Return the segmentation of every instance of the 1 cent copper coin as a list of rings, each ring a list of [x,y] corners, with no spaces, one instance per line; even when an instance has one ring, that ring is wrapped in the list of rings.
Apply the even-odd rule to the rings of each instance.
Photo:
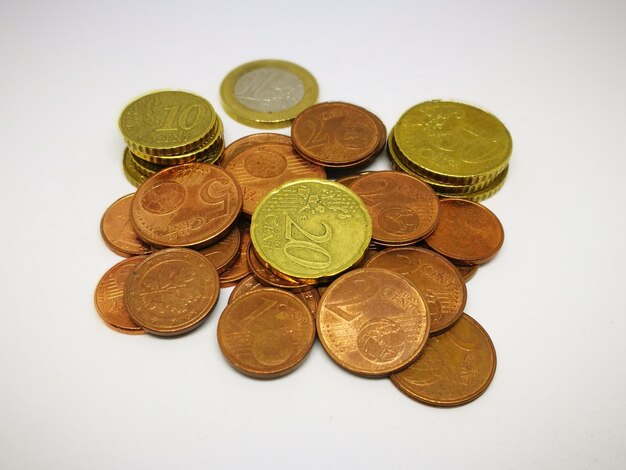
[[[250,242],[250,237],[249,230],[240,225],[240,231],[241,239],[238,251],[234,261],[226,270],[220,273],[220,287],[229,287],[234,285],[241,279],[250,274],[250,270],[248,266],[247,255],[247,249]]]
[[[106,324],[116,331],[129,334],[140,334],[145,331],[132,320],[126,307],[124,300],[124,289],[130,274],[136,266],[145,260],[146,256],[136,256],[124,260],[116,264],[105,273],[97,285],[95,292],[95,303],[98,314]]]
[[[378,155],[384,146],[386,131],[381,121],[370,112],[356,105],[340,102],[327,102],[314,105],[301,112],[293,122],[291,132],[293,144],[297,151],[306,159],[321,165],[331,167],[346,167],[358,165]]]
[[[206,257],[190,249],[179,248],[161,250],[149,256],[133,270],[126,285],[124,298],[132,320],[149,332],[158,335],[170,336],[184,333],[198,327],[206,318],[216,303],[219,293],[219,277],[216,269]]]
[[[350,189],[360,196],[371,215],[373,224],[372,237],[373,241],[384,245],[397,246],[412,244],[429,235],[437,225],[439,214],[439,202],[437,196],[429,186],[418,179],[408,174],[394,171],[381,171],[368,174],[359,178],[351,184]]]
[[[441,215],[437,228],[425,241],[430,248],[448,258],[460,264],[471,264],[476,265],[485,263],[493,258],[502,246],[504,238],[504,232],[501,224],[497,217],[490,210],[478,203],[461,199],[445,199],[440,201],[440,209]]]
[[[400,248],[390,248],[378,253],[366,262],[365,266],[388,269],[403,275],[413,282],[428,304],[430,315],[430,333],[437,333],[449,327],[461,316],[466,303],[467,295],[465,284],[458,271],[450,262],[443,257],[429,250],[415,247],[402,247]]]
[[[324,168],[305,160],[297,154],[291,145],[272,143],[254,145],[244,150],[231,158],[223,167],[231,172],[241,186],[243,193],[243,212],[250,216],[263,197],[271,190],[289,181],[304,178],[326,178]]]
[[[235,226],[229,230],[228,234],[216,243],[206,248],[198,250],[199,252],[208,258],[214,265],[219,273],[223,272],[226,269],[234,262],[239,252],[241,241],[240,229],[236,226]]]
[[[255,134],[247,135],[233,142],[226,147],[220,157],[219,162],[220,166],[224,167],[230,160],[243,151],[259,144],[278,143],[276,144],[293,145],[290,137],[282,134],[272,133],[257,133]]]
[[[392,382],[406,395],[416,400],[435,406],[453,406],[465,404],[477,398],[487,389],[493,378],[496,367],[496,354],[494,346],[487,332],[469,315],[465,314],[450,329],[442,334],[430,338],[420,356],[411,366],[400,372],[391,376]]]
[[[355,374],[366,376],[384,376],[402,369],[415,359],[425,344],[430,330],[430,318],[427,305],[417,288],[403,276],[390,270],[375,268],[362,268],[350,272],[340,277],[327,288],[320,301],[317,314],[317,330],[321,343],[329,355],[338,365]]]
[[[312,347],[315,336],[315,326],[313,317],[307,306],[293,294],[278,289],[262,288],[248,293],[240,297],[226,307],[219,319],[217,332],[219,345],[227,360],[238,370],[247,375],[258,378],[273,378],[287,374],[300,365]]]
[[[134,195],[134,193],[122,197],[114,202],[105,212],[101,220],[100,228],[103,239],[109,248],[118,255],[127,257],[137,255],[145,255],[151,253],[151,247],[142,241],[137,234],[130,220],[131,206]]]
[[[241,209],[243,199],[239,185],[229,173],[216,165],[201,163],[190,163],[167,168],[154,175],[139,188],[132,203],[131,218],[134,227],[141,239],[153,245],[161,247],[178,247],[205,246],[221,238],[234,223]]]

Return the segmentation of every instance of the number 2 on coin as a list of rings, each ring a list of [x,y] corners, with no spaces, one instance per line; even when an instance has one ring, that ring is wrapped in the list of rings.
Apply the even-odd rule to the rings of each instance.
[[[325,222],[320,222],[326,231],[321,235],[315,235],[308,232],[298,225],[295,222],[290,216],[286,216],[285,221],[285,238],[290,241],[284,245],[283,250],[284,254],[290,259],[296,263],[308,268],[317,269],[322,269],[331,265],[331,254],[325,249],[317,244],[329,241],[332,237],[332,230]],[[314,257],[317,253],[317,257],[321,260],[309,259],[305,259],[292,253],[295,250],[299,252],[309,250]],[[295,240],[293,231],[294,226],[307,240]]]

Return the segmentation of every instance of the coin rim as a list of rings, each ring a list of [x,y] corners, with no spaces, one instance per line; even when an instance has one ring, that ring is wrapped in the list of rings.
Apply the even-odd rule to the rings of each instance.
[[[126,198],[134,198],[135,193],[130,193],[123,196],[114,201],[105,211],[102,216],[100,223],[100,232],[103,240],[108,248],[116,254],[125,258],[137,256],[148,255],[152,253],[152,249],[150,245],[144,242],[137,236],[145,246],[148,251],[136,252],[123,250],[115,245],[106,237],[104,229],[104,221],[110,210],[121,201]],[[130,220],[130,209],[129,212],[129,222],[133,223]],[[131,208],[132,206],[132,200],[131,202]]]

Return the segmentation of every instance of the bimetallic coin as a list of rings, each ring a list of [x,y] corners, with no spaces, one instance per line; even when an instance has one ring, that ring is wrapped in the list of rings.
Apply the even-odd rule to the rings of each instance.
[[[427,304],[414,284],[401,275],[389,270],[376,268],[363,268],[346,273],[330,285],[324,293],[319,303],[317,315],[317,330],[321,343],[329,355],[338,365],[355,374],[366,376],[384,376],[402,369],[412,362],[420,352],[427,340],[430,329],[430,317]]]
[[[205,142],[216,122],[216,115],[211,105],[206,99],[191,93],[180,91],[165,90],[148,94],[139,98],[128,105],[123,111],[119,120],[120,129],[128,146],[133,150],[152,155],[175,155],[189,151],[200,146]]]
[[[424,240],[428,247],[458,264],[469,264],[476,265],[486,263],[494,257],[502,246],[504,239],[504,232],[500,222],[493,212],[480,204],[462,199],[444,199],[440,201],[441,216],[436,230]]]
[[[306,159],[323,166],[334,167],[349,167],[362,164],[379,154],[384,146],[386,135],[385,127],[380,120],[370,112],[358,106],[340,102],[327,102],[314,105],[306,109],[293,120],[291,133],[293,144],[298,153]]]
[[[183,248],[160,250],[149,256],[132,271],[125,288],[124,297],[131,318],[146,331],[158,335],[169,336],[182,334],[199,326],[206,318],[216,303],[219,293],[219,277],[216,269],[208,259],[195,251]]]
[[[415,247],[403,247],[387,249],[377,253],[365,263],[364,267],[372,267],[388,269],[403,275],[414,283],[428,305],[428,309],[430,313],[430,334],[444,330],[454,323],[462,315],[467,299],[467,293],[464,281],[455,266],[443,257],[429,250]]]
[[[219,160],[219,164],[223,167],[227,165],[230,160],[243,151],[260,144],[278,144],[293,145],[290,137],[282,134],[272,133],[257,133],[251,135],[245,136],[228,145],[224,150]]]
[[[358,195],[339,183],[318,179],[302,179],[287,183],[269,192],[259,204],[252,217],[252,222],[250,231],[252,242],[260,259],[274,270],[294,279],[316,280],[334,276],[348,269],[360,260],[368,247],[371,239],[372,222],[369,214]]]
[[[132,320],[126,307],[124,299],[124,290],[129,276],[135,267],[145,260],[146,256],[134,256],[134,257],[126,259],[116,264],[105,273],[97,285],[95,292],[95,303],[97,312],[105,323],[116,331],[129,334],[141,334],[145,331]]]
[[[298,155],[291,145],[268,143],[260,144],[247,148],[231,158],[223,167],[231,173],[241,186],[243,194],[243,212],[248,215],[252,214],[260,201],[268,192],[286,182],[303,178],[326,178],[324,168],[305,160]]]
[[[231,71],[222,82],[220,89],[222,104],[226,112],[234,119],[242,123],[253,127],[268,128],[286,127],[302,111],[316,102],[318,94],[318,88],[317,83],[311,74],[300,66],[289,62],[278,60],[260,60],[244,64]]]
[[[433,190],[427,185],[416,178],[404,173],[393,171],[380,171],[364,175],[350,185],[350,189],[360,196],[372,217],[373,229],[372,240],[380,244],[396,246],[412,244],[429,235],[436,227],[439,215],[439,201]]]
[[[166,247],[198,247],[205,246],[221,238],[234,223],[241,209],[242,197],[240,186],[227,171],[215,165],[200,163],[189,163],[165,169],[155,175],[139,188],[133,201],[131,215],[133,225],[140,238],[153,246]]]
[[[117,254],[124,257],[139,255],[145,255],[151,253],[152,248],[140,239],[134,229],[130,220],[130,214],[134,193],[122,197],[114,202],[105,212],[101,220],[100,228],[101,234],[105,242],[110,249]]]
[[[277,275],[270,269],[263,265],[253,247],[251,242],[249,242],[247,250],[247,255],[248,265],[251,271],[261,284],[269,287],[273,287],[285,289],[296,292],[309,288],[308,284],[294,281],[286,279]]]
[[[235,368],[244,374],[258,378],[272,378],[282,376],[290,372],[300,365],[312,347],[315,336],[315,325],[313,317],[307,306],[293,294],[278,289],[262,288],[245,294],[227,306],[220,317],[217,330],[219,345],[226,358]]]
[[[249,230],[240,226],[241,241],[237,255],[233,263],[224,271],[220,273],[220,287],[229,287],[234,285],[241,279],[250,274],[247,258],[247,250],[250,239]]]
[[[505,126],[493,115],[469,105],[448,101],[428,101],[412,107],[401,116],[394,129],[395,141],[398,149],[412,165],[420,169],[420,172],[434,180],[458,184],[471,184],[491,179],[503,170],[508,163],[512,148],[511,136]]]
[[[439,406],[455,406],[465,404],[479,397],[487,388],[494,377],[496,366],[496,354],[494,346],[487,332],[469,315],[464,314],[450,329],[439,335],[430,338],[417,360],[406,369],[391,376],[392,382],[404,393],[411,398],[430,405]]]
[[[235,260],[239,252],[241,241],[241,236],[239,227],[235,226],[229,230],[228,234],[216,243],[208,247],[199,250],[200,253],[209,259],[217,269],[218,273],[220,273],[227,269]]]

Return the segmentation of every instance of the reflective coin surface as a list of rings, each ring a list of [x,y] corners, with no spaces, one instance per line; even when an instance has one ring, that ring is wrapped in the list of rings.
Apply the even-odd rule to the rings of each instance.
[[[189,163],[183,165],[167,168],[156,174],[143,184],[138,190],[132,204],[131,219],[134,227],[140,238],[154,246],[165,247],[183,247],[207,245],[219,239],[233,224],[239,214],[242,204],[242,194],[239,185],[227,171],[215,165],[200,163]]]
[[[235,225],[233,228],[229,229],[229,233],[216,243],[206,248],[198,250],[198,251],[210,260],[220,274],[234,262],[236,257],[238,256],[241,242],[241,236],[239,228]]]
[[[132,320],[126,307],[124,299],[124,290],[129,276],[133,269],[145,259],[145,256],[134,256],[134,257],[126,259],[116,264],[105,273],[97,285],[95,293],[95,303],[97,311],[100,316],[105,323],[116,331],[128,334],[141,334],[145,331]]]
[[[460,264],[471,264],[475,265],[485,263],[494,257],[502,246],[504,239],[504,231],[499,219],[488,209],[481,204],[466,200],[458,199],[444,199],[440,201],[441,216],[437,228],[425,241],[430,248],[448,258]]]
[[[241,279],[250,274],[250,270],[248,265],[247,250],[250,239],[249,230],[239,226],[241,240],[237,254],[234,260],[226,270],[220,273],[220,283],[221,287],[229,287],[234,285]]]
[[[160,250],[149,256],[135,268],[129,277],[125,289],[124,298],[132,320],[150,333],[167,336],[182,334],[199,326],[206,318],[217,301],[219,293],[219,277],[216,269],[207,258],[193,250],[182,248]]]
[[[130,217],[131,206],[134,193],[122,197],[114,202],[105,212],[101,220],[100,228],[102,237],[109,248],[118,255],[128,257],[128,256],[143,255],[151,253],[152,248],[141,240],[134,229],[131,222]]]
[[[479,397],[487,388],[494,377],[496,366],[496,352],[489,335],[475,320],[465,313],[448,331],[430,338],[417,360],[406,369],[391,376],[392,382],[406,395],[416,400],[435,406],[453,406],[465,404]]]
[[[219,320],[217,331],[220,348],[227,359],[236,369],[247,375],[258,378],[273,378],[287,374],[300,365],[312,347],[315,336],[315,326],[313,317],[307,306],[293,294],[278,289],[262,288],[245,294],[232,302],[225,308]]]
[[[292,145],[291,138],[288,136],[282,134],[272,133],[257,133],[255,134],[247,135],[229,144],[224,150],[219,161],[220,166],[224,167],[230,160],[243,151],[260,144],[279,144]]]
[[[366,376],[384,376],[402,369],[412,362],[421,351],[428,337],[430,329],[430,317],[427,304],[415,286],[403,276],[390,270],[375,268],[362,268],[351,271],[337,279],[326,289],[319,303],[317,315],[317,330],[321,343],[329,355],[338,365],[355,374]]]
[[[439,214],[439,202],[437,196],[429,186],[413,176],[395,171],[380,171],[366,174],[350,184],[350,189],[360,196],[372,217],[373,229],[372,238],[375,242],[388,245],[405,245],[414,243],[425,237],[433,231],[437,225]]]
[[[465,283],[454,265],[438,254],[426,249],[414,247],[403,247],[386,249],[376,254],[366,262],[365,267],[372,267],[388,269],[403,275],[408,279],[413,282],[426,301],[430,315],[430,333],[436,333],[449,327],[462,315],[467,299],[467,294]]]

